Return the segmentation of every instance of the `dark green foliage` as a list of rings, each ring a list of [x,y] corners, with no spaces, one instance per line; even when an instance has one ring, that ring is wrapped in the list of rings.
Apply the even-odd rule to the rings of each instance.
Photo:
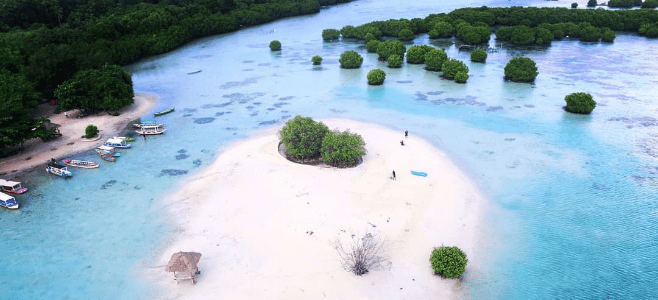
[[[449,59],[444,62],[442,66],[441,71],[442,71],[444,76],[449,79],[454,79],[455,75],[459,72],[463,72],[468,73],[469,70],[467,66],[461,61],[454,59]]]
[[[414,35],[412,31],[409,29],[405,29],[407,28],[400,30],[398,34],[398,38],[402,41],[410,41],[414,39]]]
[[[351,50],[350,51],[346,51],[342,53],[340,58],[339,61],[342,68],[350,69],[355,68],[359,68],[361,65],[363,61],[363,57],[355,51]]]
[[[651,38],[657,38],[658,36],[658,27],[654,26],[651,26],[646,32],[646,37]]]
[[[469,76],[468,73],[463,71],[460,71],[456,73],[454,78],[455,82],[460,83],[464,83],[468,80]]]
[[[376,51],[379,56],[379,61],[386,61],[390,55],[394,54],[398,55],[403,58],[406,51],[406,46],[402,42],[389,40],[381,43],[377,47],[377,51]]]
[[[323,59],[322,57],[315,55],[317,56],[313,56],[312,59],[313,65],[320,65],[322,63]]]
[[[367,52],[371,53],[375,53],[377,50],[378,45],[381,43],[379,40],[373,39],[375,40],[371,40],[366,43],[366,48]]]
[[[358,165],[362,158],[366,154],[365,143],[360,135],[355,133],[351,133],[348,131],[340,132],[336,130],[327,132],[322,141],[321,154],[322,161],[332,166],[344,168]]]
[[[428,25],[426,21],[424,19],[418,18],[414,18],[410,21],[416,26],[416,32],[414,33],[427,33],[429,29],[428,30]]]
[[[538,44],[550,44],[554,37],[553,33],[549,30],[544,28],[537,28],[536,31],[536,35],[537,39],[535,42]]]
[[[95,137],[98,133],[99,131],[97,127],[91,124],[87,126],[85,130],[85,135],[84,137],[88,139]]]
[[[432,71],[441,71],[442,66],[444,62],[448,59],[447,55],[443,50],[435,49],[434,50],[428,51],[425,56],[425,59],[426,69]]]
[[[608,7],[625,8],[629,8],[633,7],[634,3],[634,0],[609,0],[608,3]]]
[[[325,136],[329,131],[328,127],[322,123],[317,122],[308,117],[305,118],[298,115],[294,118],[288,121],[279,132],[282,142],[285,146],[286,155],[293,158],[302,160],[319,158],[323,140]]]
[[[514,28],[512,32],[511,41],[513,43],[521,45],[527,45],[535,43],[536,37],[535,39],[535,34],[534,30],[528,27],[523,25],[519,25]]]
[[[107,65],[107,64],[98,69],[93,69],[77,72],[74,77],[58,86],[55,94],[59,101],[59,106],[63,109],[81,109],[87,111],[117,110],[120,108],[133,103],[133,99],[134,95],[131,75],[116,65]]]
[[[658,0],[645,0],[642,4],[641,8],[653,9],[657,7],[658,7]]]
[[[584,22],[578,25],[579,27],[580,35],[579,39],[582,41],[589,42],[595,42],[599,41],[602,36],[602,34],[601,29],[591,25],[590,23]]]
[[[335,29],[324,29],[322,32],[322,36],[324,41],[337,40],[340,36],[341,32],[339,30]]]
[[[613,42],[616,37],[616,33],[608,28],[605,28],[602,34],[602,41],[605,42],[609,43]]]
[[[567,104],[566,110],[573,113],[584,114],[588,114],[592,112],[596,106],[596,102],[595,102],[590,94],[580,92],[582,93],[573,93],[565,96],[565,100]]]
[[[472,26],[467,23],[461,23],[455,27],[457,34],[456,32],[456,37],[468,44],[479,44],[483,43],[488,42],[490,38],[491,32],[490,28],[487,26]]]
[[[578,3],[575,3],[575,2],[571,4],[571,8],[574,9],[576,9],[578,7]]]
[[[373,85],[381,85],[384,81],[386,77],[386,76],[385,72],[379,69],[372,69],[367,75],[368,84]]]
[[[277,51],[281,50],[281,44],[278,40],[274,40],[270,42],[269,47],[271,50],[272,51]]]
[[[348,25],[341,28],[340,33],[343,37],[344,38],[355,38],[356,36],[357,30],[354,26]],[[323,37],[324,39],[324,34]]]
[[[432,29],[436,31],[436,36],[433,37],[430,33],[430,37],[435,38],[449,38],[453,36],[454,28],[450,23],[446,22],[436,22],[432,28]]]
[[[11,146],[20,144],[27,140],[37,136],[37,132],[33,132],[32,129],[38,127],[43,120],[33,119],[31,109],[36,107],[39,94],[34,91],[34,84],[28,81],[24,76],[17,74],[13,74],[6,70],[0,69],[0,149]]]
[[[433,29],[429,31],[428,34],[431,40],[432,39],[440,38],[440,36],[437,30]]]
[[[431,266],[435,273],[444,277],[451,278],[455,278],[465,273],[465,268],[467,264],[468,260],[465,253],[457,247],[448,247],[442,246],[433,250],[430,258]]]
[[[515,57],[508,62],[504,69],[505,79],[517,82],[530,82],[534,81],[537,75],[539,74],[535,63],[532,59],[524,57]]]
[[[414,64],[423,64],[425,61],[425,54],[430,51],[434,49],[430,46],[424,45],[420,45],[422,46],[413,46],[409,48],[406,54],[406,57],[407,63]]]
[[[387,61],[388,63],[388,67],[393,68],[399,68],[402,66],[403,62],[402,58],[398,55],[397,54],[394,54],[390,55]]]
[[[588,0],[587,5],[589,7],[593,7],[597,6],[597,0]]]
[[[643,1],[641,0],[634,0],[634,4],[633,5],[634,7],[638,7],[642,5]]]
[[[472,62],[485,62],[488,56],[487,52],[485,50],[481,49],[477,49],[477,50],[472,51],[470,57]]]
[[[373,40],[377,40],[377,38],[371,33],[367,33],[364,38],[366,42],[369,42]]]

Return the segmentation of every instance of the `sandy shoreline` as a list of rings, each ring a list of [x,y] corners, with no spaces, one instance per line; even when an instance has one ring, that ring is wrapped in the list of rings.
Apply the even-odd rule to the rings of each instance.
[[[363,163],[356,168],[343,170],[295,164],[286,160],[277,151],[277,128],[231,146],[209,168],[179,186],[177,193],[163,201],[178,224],[180,233],[158,258],[154,265],[164,266],[173,252],[194,251],[203,253],[199,266],[201,271],[196,286],[184,281],[178,286],[162,268],[147,268],[142,271],[147,280],[153,281],[162,287],[156,298],[163,299],[454,299],[460,297],[462,284],[457,280],[446,280],[434,275],[428,262],[432,247],[443,245],[460,247],[470,257],[466,273],[477,273],[478,259],[475,249],[482,198],[474,185],[447,156],[428,143],[412,136],[405,140],[406,146],[399,146],[404,134],[376,125],[346,120],[329,119],[322,121],[331,128],[348,129],[363,136],[368,152]],[[390,267],[359,277],[344,271],[332,244],[337,238],[348,239],[352,233],[361,234],[367,231],[386,240],[385,252],[391,263]],[[427,178],[410,175],[410,169],[429,173]],[[396,170],[398,181],[390,180],[391,170]]]
[[[101,113],[81,118],[66,118],[64,112],[47,116],[52,123],[61,125],[60,130],[62,137],[45,143],[39,139],[31,139],[25,143],[25,149],[16,155],[0,159],[0,174],[4,174],[3,179],[13,179],[16,175],[40,165],[44,164],[51,158],[58,159],[97,147],[108,137],[114,136],[121,132],[130,122],[138,118],[154,107],[157,101],[157,96],[150,94],[135,94],[134,103],[119,110],[120,116],[111,116],[106,113]],[[99,141],[91,142],[85,142],[81,137],[89,124],[93,124],[99,128],[102,137]]]

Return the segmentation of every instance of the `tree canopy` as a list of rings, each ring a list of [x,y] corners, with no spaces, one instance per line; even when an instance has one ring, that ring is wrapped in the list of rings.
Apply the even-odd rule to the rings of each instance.
[[[340,57],[339,62],[342,68],[350,69],[355,68],[359,68],[363,62],[363,57],[358,53],[356,51],[350,50],[351,51],[346,51],[342,53]]]
[[[360,135],[358,134],[347,131],[341,132],[337,130],[327,132],[322,142],[321,155],[322,161],[332,166],[339,167],[350,167],[358,165],[365,154],[366,154],[365,143]]]
[[[584,114],[588,114],[592,112],[596,106],[596,102],[595,102],[590,94],[581,92],[579,93],[573,93],[565,96],[566,106],[566,110],[573,113]]]
[[[308,117],[302,117],[298,115],[294,118],[286,122],[284,126],[279,132],[282,142],[285,146],[286,154],[298,159],[311,159],[320,157],[320,149],[322,145],[322,141],[324,137],[329,131],[328,127],[321,122],[317,122]]]
[[[530,82],[534,81],[537,75],[539,74],[535,63],[532,59],[525,57],[515,57],[510,60],[504,68],[505,78],[512,81],[519,82]]]
[[[117,110],[122,107],[133,103],[133,99],[134,95],[131,75],[116,65],[109,65],[107,64],[99,69],[91,69],[77,72],[72,79],[68,80],[60,85],[55,92],[56,96],[60,99],[59,104],[62,109],[81,109],[87,111]]]

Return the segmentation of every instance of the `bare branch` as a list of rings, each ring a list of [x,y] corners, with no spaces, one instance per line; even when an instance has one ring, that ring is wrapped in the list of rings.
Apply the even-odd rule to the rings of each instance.
[[[366,232],[363,236],[352,235],[352,241],[348,250],[346,250],[339,238],[333,244],[340,257],[343,268],[347,271],[360,276],[365,274],[374,269],[379,269],[390,266],[389,260],[385,257],[383,249],[385,244],[380,238],[370,233]]]

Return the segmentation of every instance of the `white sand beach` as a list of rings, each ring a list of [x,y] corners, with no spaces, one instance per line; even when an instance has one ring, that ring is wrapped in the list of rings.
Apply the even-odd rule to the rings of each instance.
[[[145,276],[163,286],[162,299],[455,299],[461,295],[463,284],[458,280],[441,278],[433,274],[429,260],[430,254],[434,246],[459,246],[468,256],[467,274],[477,272],[476,235],[482,199],[475,187],[447,156],[428,143],[414,136],[405,139],[403,133],[376,125],[347,120],[327,119],[322,121],[332,129],[336,128],[361,134],[366,143],[367,153],[362,164],[353,169],[338,169],[296,164],[287,160],[278,153],[277,128],[231,146],[208,168],[181,185],[177,193],[165,201],[172,214],[172,219],[180,221],[180,233],[159,256],[155,265],[166,265],[173,252],[192,251],[202,253],[196,286],[185,280],[178,285],[162,268],[146,268]],[[348,241],[352,234],[362,234],[366,231],[385,239],[385,253],[391,262],[390,267],[372,271],[363,276],[356,276],[344,270],[332,244],[338,237]],[[411,175],[410,170],[428,172],[427,178]],[[397,181],[390,179],[392,169],[397,173]],[[405,146],[399,144],[404,138]]]
[[[26,141],[23,150],[19,153],[0,160],[0,173],[9,173],[8,177],[11,178],[13,173],[26,170],[44,164],[52,158],[60,159],[70,155],[94,148],[101,144],[103,140],[92,142],[86,142],[80,137],[85,134],[85,129],[88,125],[92,124],[98,127],[100,135],[105,138],[117,135],[126,127],[128,123],[140,117],[152,108],[157,103],[157,96],[150,94],[135,94],[134,103],[119,110],[120,116],[112,116],[104,112],[76,119],[77,110],[68,111],[68,119],[63,112],[59,114],[51,114],[55,107],[49,104],[40,105],[43,111],[38,116],[48,117],[52,123],[62,125],[59,129],[62,134],[60,138],[46,142],[36,138]]]

